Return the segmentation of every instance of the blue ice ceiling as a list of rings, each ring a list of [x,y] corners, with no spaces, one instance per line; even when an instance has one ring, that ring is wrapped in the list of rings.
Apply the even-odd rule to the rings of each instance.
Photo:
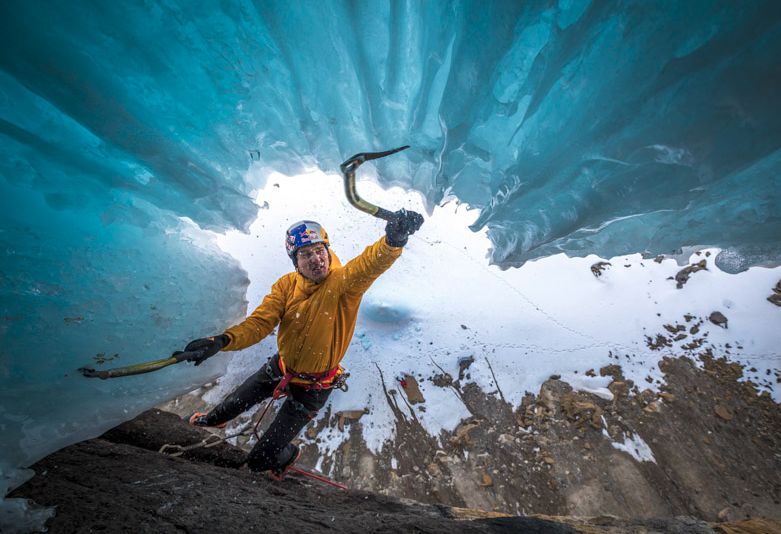
[[[124,195],[213,229],[244,228],[257,214],[249,195],[254,186],[241,178],[251,158],[269,168],[293,172],[310,163],[331,171],[351,153],[411,143],[414,150],[380,167],[382,181],[419,189],[433,205],[450,195],[483,211],[475,227],[487,226],[494,244],[493,261],[507,266],[559,251],[608,256],[631,251],[665,254],[682,246],[710,244],[735,249],[737,268],[779,255],[779,153],[781,140],[781,6],[776,2],[667,2],[509,1],[487,2],[119,2],[4,2],[2,8],[2,146],[6,181],[32,186],[53,210],[64,210],[93,201],[97,210],[113,209],[107,217],[146,221],[146,215],[105,202],[113,195]]]
[[[474,229],[487,227],[494,245],[492,261],[507,267],[553,253],[615,255],[629,252],[670,253],[684,246],[722,246],[721,266],[732,271],[781,259],[781,8],[778,1],[412,1],[71,1],[5,0],[0,5],[0,352],[0,421],[6,454],[15,462],[27,462],[72,439],[85,414],[94,428],[110,426],[129,413],[202,382],[204,376],[190,367],[175,387],[151,375],[117,384],[89,382],[72,375],[86,353],[127,365],[123,355],[161,355],[187,338],[213,331],[244,314],[246,277],[234,261],[200,238],[189,222],[210,230],[246,229],[257,214],[248,166],[293,173],[313,165],[334,173],[343,159],[357,152],[410,144],[413,148],[378,165],[379,180],[422,191],[431,206],[452,198],[482,210]]]

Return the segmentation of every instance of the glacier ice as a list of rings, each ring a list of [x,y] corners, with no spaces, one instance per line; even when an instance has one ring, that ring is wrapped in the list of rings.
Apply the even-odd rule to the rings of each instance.
[[[12,147],[7,173],[18,173],[26,164],[25,149],[61,170],[75,168],[92,177],[91,190],[121,189],[192,219],[205,229],[246,228],[256,212],[248,195],[258,184],[241,179],[248,160],[290,174],[312,164],[329,171],[354,151],[412,144],[412,151],[379,164],[380,182],[414,188],[424,193],[430,206],[452,196],[483,211],[474,228],[487,226],[494,246],[491,260],[505,267],[557,252],[610,256],[626,252],[667,253],[682,246],[707,244],[733,251],[727,267],[739,270],[751,264],[779,260],[779,195],[781,76],[777,67],[781,6],[772,0],[741,6],[710,2],[592,2],[581,0],[545,4],[514,2],[325,2],[321,3],[235,2],[206,10],[182,1],[108,6],[95,2],[41,4],[17,1],[3,3],[2,88],[6,103],[1,131]],[[63,189],[68,177],[46,177],[36,185],[54,204],[79,201]]]
[[[691,247],[718,246],[720,268],[730,272],[781,261],[781,3],[770,0],[738,4],[705,0],[642,2],[563,0],[548,2],[477,1],[409,2],[253,2],[246,0],[204,6],[179,0],[137,3],[7,1],[0,3],[0,335],[0,421],[3,470],[30,463],[55,448],[97,433],[145,408],[219,374],[219,364],[113,382],[88,382],[73,374],[77,367],[101,361],[122,365],[162,357],[192,337],[216,331],[245,313],[247,277],[235,260],[220,251],[205,231],[247,230],[259,212],[253,198],[273,169],[290,175],[315,166],[332,173],[352,153],[410,144],[414,148],[376,164],[377,182],[420,191],[429,210],[452,199],[481,211],[471,228],[486,229],[492,244],[490,261],[505,268],[564,251],[569,256],[678,253]],[[366,312],[392,322],[381,306]]]

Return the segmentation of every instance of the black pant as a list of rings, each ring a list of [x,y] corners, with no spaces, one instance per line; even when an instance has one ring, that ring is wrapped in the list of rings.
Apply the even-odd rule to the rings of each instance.
[[[288,462],[295,449],[290,443],[324,405],[332,389],[310,390],[291,384],[288,388],[288,396],[274,420],[248,455],[247,464],[251,471],[263,471],[280,467]],[[278,354],[276,354],[257,372],[252,375],[208,414],[207,420],[210,425],[218,425],[232,419],[256,404],[272,396],[274,390],[283,376],[278,364]]]

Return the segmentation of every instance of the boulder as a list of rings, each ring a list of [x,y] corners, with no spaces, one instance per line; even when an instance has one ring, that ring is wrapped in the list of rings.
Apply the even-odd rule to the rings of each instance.
[[[720,311],[715,311],[710,314],[709,319],[712,323],[727,330],[728,320]]]

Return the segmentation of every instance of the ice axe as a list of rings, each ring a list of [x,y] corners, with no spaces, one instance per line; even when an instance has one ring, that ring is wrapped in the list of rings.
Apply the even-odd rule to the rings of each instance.
[[[96,370],[92,368],[83,367],[78,369],[84,377],[105,379],[142,374],[158,370],[168,366],[195,358],[204,350],[199,351],[179,352],[168,358],[161,359],[137,364],[128,366],[104,370]]]
[[[355,207],[371,215],[387,221],[395,220],[396,215],[390,211],[375,205],[361,198],[358,194],[355,187],[355,173],[358,167],[364,162],[385,157],[409,148],[409,144],[395,149],[379,152],[373,152],[359,153],[351,157],[340,165],[340,169],[344,175],[345,191],[348,201]]]

